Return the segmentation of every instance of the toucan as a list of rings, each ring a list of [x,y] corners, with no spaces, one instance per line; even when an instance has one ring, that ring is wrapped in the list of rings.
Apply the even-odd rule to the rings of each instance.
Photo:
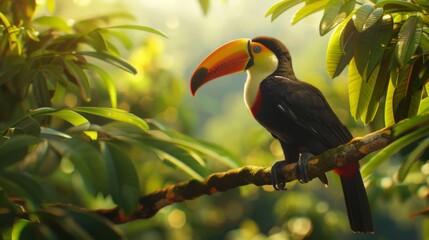
[[[349,142],[352,138],[351,133],[341,122],[333,111],[320,90],[313,86],[297,78],[293,71],[291,56],[285,45],[276,38],[265,36],[260,36],[250,39],[244,38],[231,41],[219,47],[206,57],[196,68],[191,78],[190,85],[192,96],[204,84],[214,79],[230,74],[246,71],[247,75],[244,91],[244,101],[254,118],[280,142],[286,160],[278,161],[272,165],[273,186],[278,190],[286,189],[280,170],[283,165],[298,162],[301,182],[307,182],[305,161],[312,155],[318,155],[330,149]],[[340,177],[349,220],[352,231],[365,233],[374,232],[370,207],[358,163],[351,163],[343,167],[334,170]],[[327,185],[327,179],[324,174],[318,178]]]

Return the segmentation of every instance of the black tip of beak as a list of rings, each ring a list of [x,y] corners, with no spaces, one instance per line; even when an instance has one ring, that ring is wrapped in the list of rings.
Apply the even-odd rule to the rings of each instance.
[[[204,84],[206,75],[207,75],[208,71],[208,69],[204,67],[202,67],[200,68],[194,72],[194,73],[191,80],[191,89],[192,95],[195,95],[196,90],[202,85]]]

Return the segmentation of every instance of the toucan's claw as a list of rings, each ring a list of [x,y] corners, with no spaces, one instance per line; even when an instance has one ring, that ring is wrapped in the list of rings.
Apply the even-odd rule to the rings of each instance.
[[[308,161],[313,155],[309,153],[302,153],[298,162],[297,163],[297,167],[298,181],[301,183],[308,183],[310,180],[308,174],[308,168],[307,163]]]
[[[283,166],[287,164],[288,163],[284,160],[279,160],[281,161],[277,161],[272,165],[271,169],[272,181],[274,189],[278,191],[282,191],[287,190],[286,185],[286,183],[281,170]]]

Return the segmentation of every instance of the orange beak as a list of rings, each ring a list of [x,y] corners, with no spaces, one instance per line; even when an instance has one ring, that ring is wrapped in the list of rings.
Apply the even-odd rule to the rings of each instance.
[[[251,40],[249,39],[238,39],[227,43],[215,50],[202,61],[196,68],[192,76],[190,86],[192,95],[195,95],[196,91],[203,85],[211,80],[227,75],[235,73],[244,71],[248,68],[253,64],[252,56],[249,49]]]

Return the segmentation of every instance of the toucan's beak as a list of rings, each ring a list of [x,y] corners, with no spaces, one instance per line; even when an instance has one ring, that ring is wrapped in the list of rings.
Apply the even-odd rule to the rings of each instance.
[[[196,68],[192,76],[191,81],[191,89],[192,95],[195,95],[197,89],[209,81],[229,74],[245,71],[248,68],[253,64],[253,61],[250,49],[251,39],[238,39],[227,43],[215,50],[200,63]]]

